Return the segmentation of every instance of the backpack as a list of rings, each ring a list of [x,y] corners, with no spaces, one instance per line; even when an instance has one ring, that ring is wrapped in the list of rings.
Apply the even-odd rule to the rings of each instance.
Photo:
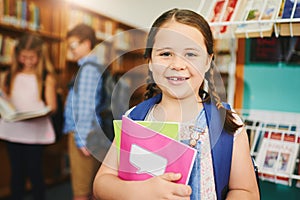
[[[129,90],[129,86],[122,80],[117,76],[113,74],[107,67],[105,70],[105,66],[95,62],[85,62],[81,67],[81,68],[87,65],[96,67],[99,71],[101,75],[101,81],[99,81],[97,87],[101,87],[100,92],[100,101],[96,102],[95,109],[98,123],[100,124],[101,128],[106,136],[110,141],[113,141],[114,135],[113,120],[117,119],[121,119],[122,115],[128,110],[128,105],[125,104],[126,100],[129,100],[130,94]],[[76,87],[74,91],[76,92]],[[81,69],[79,72],[80,73]]]
[[[64,121],[64,114],[63,116],[64,110],[64,105],[62,95],[58,92],[56,92],[56,97],[57,107],[56,112],[51,114],[50,117],[50,119],[52,123],[55,133],[56,137],[56,141],[58,141],[62,138],[63,134],[62,129],[63,131]]]
[[[224,129],[219,137],[210,137],[210,141],[213,147],[212,150],[212,154],[214,173],[216,187],[217,199],[225,199],[229,189],[228,185],[229,181],[230,174],[232,153],[233,145],[233,136],[228,134]],[[144,120],[148,113],[149,109],[151,109],[154,104],[159,103],[163,95],[159,94],[147,100],[146,100],[139,104],[129,113],[128,117],[134,120]],[[210,120],[213,114],[218,114],[219,112],[216,107],[208,103],[204,103],[204,108],[206,112],[206,116],[208,124],[208,127],[211,133],[216,132],[212,130],[218,129],[218,127],[222,127],[221,124],[220,118],[216,117],[214,120]],[[254,168],[257,184],[260,192],[260,188],[258,176],[258,170],[256,165],[253,161],[255,160],[251,157]],[[229,104],[224,103],[225,109],[230,109]]]
[[[56,101],[57,107],[56,112],[52,113],[51,114],[49,117],[54,129],[55,133],[55,138],[56,142],[60,140],[62,138],[63,134],[62,129],[63,131],[64,121],[64,105],[62,96],[56,89]],[[46,70],[43,74],[43,78],[42,97],[43,101],[45,101],[45,82],[47,74]]]

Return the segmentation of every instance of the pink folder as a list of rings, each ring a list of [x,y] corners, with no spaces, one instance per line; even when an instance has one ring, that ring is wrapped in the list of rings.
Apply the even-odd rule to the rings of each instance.
[[[141,125],[130,119],[124,116],[122,119],[122,123],[120,153],[120,163],[118,173],[119,177],[124,180],[143,180],[169,172],[181,173],[182,177],[177,183],[187,184],[192,169],[196,154],[196,150],[182,143]]]

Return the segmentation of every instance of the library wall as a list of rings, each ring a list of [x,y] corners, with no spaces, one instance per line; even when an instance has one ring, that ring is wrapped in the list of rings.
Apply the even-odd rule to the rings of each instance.
[[[251,65],[245,65],[244,74],[244,85],[243,104],[243,108],[246,109],[274,110],[278,111],[289,112],[300,112],[300,95],[299,91],[300,81],[299,77],[300,71],[300,67],[279,67],[276,65],[270,66],[253,64]]]
[[[274,38],[270,38],[258,39],[264,42],[257,47],[252,44],[257,42],[258,40],[248,39],[246,43],[246,57],[244,69],[244,82],[243,105],[244,110],[245,109],[276,110],[276,111],[289,112],[300,112],[300,93],[298,92],[300,84],[299,73],[300,75],[300,58],[296,53],[299,47],[291,45],[286,46],[290,39],[290,38]],[[300,37],[295,37],[291,40],[299,41]]]

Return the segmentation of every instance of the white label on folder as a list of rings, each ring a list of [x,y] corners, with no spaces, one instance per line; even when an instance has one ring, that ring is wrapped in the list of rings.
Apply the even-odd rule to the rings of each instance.
[[[130,152],[130,163],[135,166],[139,170],[135,173],[147,173],[153,176],[158,176],[164,174],[167,166],[167,159],[150,151],[135,144],[132,144]]]

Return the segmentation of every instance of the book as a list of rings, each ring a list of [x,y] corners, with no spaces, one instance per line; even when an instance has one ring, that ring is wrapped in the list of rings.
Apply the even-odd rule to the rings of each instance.
[[[242,15],[242,21],[244,21],[244,23],[239,24],[236,29],[235,32],[235,36],[239,38],[240,37],[269,37],[272,35],[274,22],[272,22],[278,15],[280,9],[281,1],[282,0],[267,0],[262,2],[261,0],[249,0],[246,5],[244,11]]]
[[[175,122],[169,122],[151,121],[135,121],[135,122],[160,133],[165,135],[176,140],[178,140],[179,126],[179,124]],[[113,120],[114,131],[115,135],[115,142],[117,149],[120,149],[121,134],[122,120]]]
[[[285,0],[284,5],[282,17],[283,19],[286,18],[300,18],[300,2],[295,0]]]
[[[212,26],[211,27],[214,37],[219,38],[227,38],[227,37],[231,38],[234,34],[235,25],[225,26],[216,25],[212,25],[213,24],[217,24],[222,22],[235,21],[239,18],[241,18],[239,10],[244,8],[246,3],[246,0],[214,0],[213,2],[209,1],[204,2],[202,7],[200,10],[200,12],[209,22]]]
[[[291,176],[294,172],[297,155],[299,147],[300,139],[296,133],[292,133],[293,131],[288,130],[288,128],[281,127],[276,130],[269,130],[264,132],[264,136],[256,158],[256,162],[259,168],[259,175],[262,180],[267,180],[273,182],[280,183],[286,185],[291,185]]]
[[[43,108],[44,109],[30,111],[22,112],[17,111],[15,107],[2,95],[0,95],[0,112],[1,118],[7,121],[11,122],[25,120],[40,117],[45,116],[51,112],[51,109],[48,107],[47,106]]]
[[[151,129],[124,116],[123,115],[122,120],[120,148],[120,154],[118,174],[119,177],[124,180],[145,180],[154,176],[158,176],[168,172],[181,173],[182,177],[177,183],[187,184],[188,182],[195,158],[197,152],[196,149],[190,147],[172,138]],[[174,134],[178,136],[178,131]]]
[[[283,4],[284,4],[282,11],[282,15],[278,17],[280,18],[283,19],[291,19],[300,18],[300,1],[290,0],[285,0]],[[294,22],[292,23],[280,23],[280,35],[285,36],[296,35],[294,36],[300,35],[300,28],[299,22]]]

